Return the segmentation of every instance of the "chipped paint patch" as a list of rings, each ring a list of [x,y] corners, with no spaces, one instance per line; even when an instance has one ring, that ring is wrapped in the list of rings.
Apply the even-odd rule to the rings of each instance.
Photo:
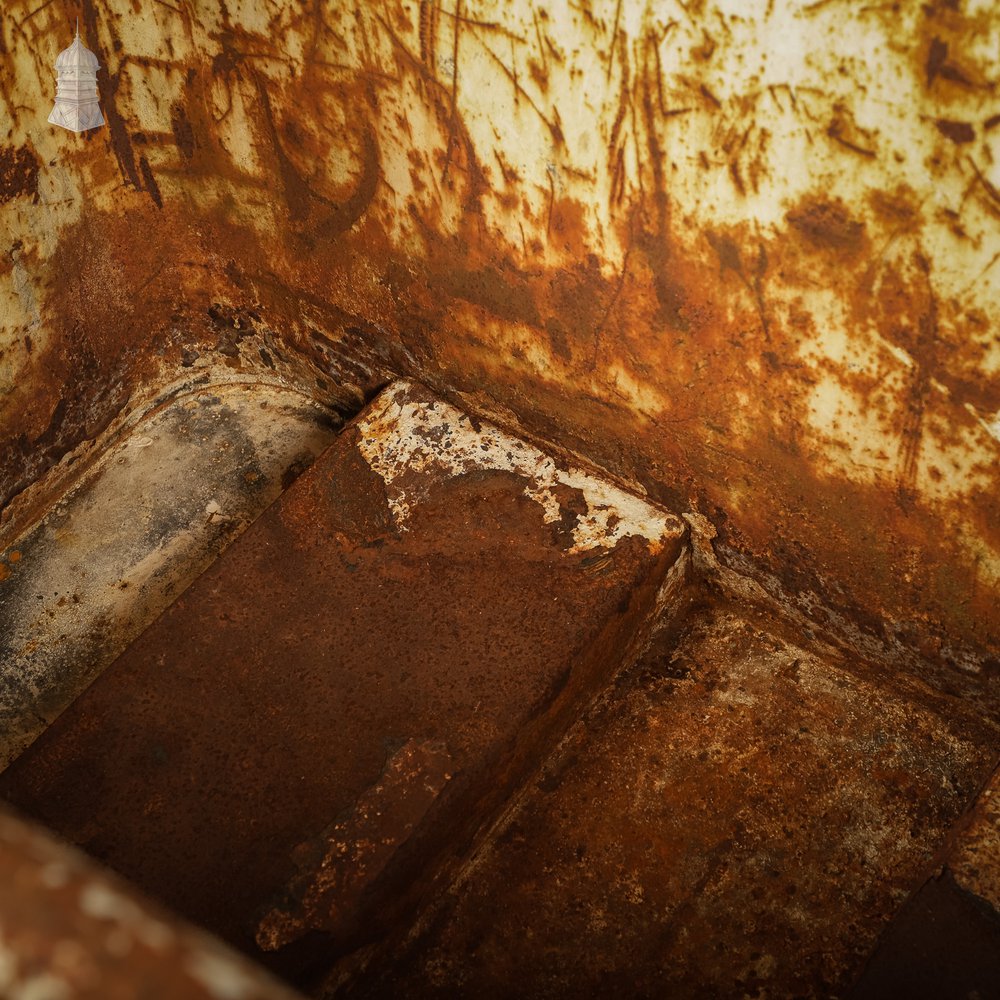
[[[395,523],[405,531],[413,503],[419,502],[420,487],[412,485],[414,472],[460,476],[474,469],[487,469],[512,473],[526,479],[525,494],[542,506],[546,523],[560,522],[567,512],[558,495],[560,487],[580,492],[586,509],[572,512],[576,516],[570,553],[612,548],[626,537],[637,536],[644,539],[653,553],[660,551],[666,539],[677,537],[680,525],[676,518],[638,497],[629,494],[579,468],[562,465],[527,442],[514,437],[488,423],[476,422],[449,404],[413,395],[406,382],[383,396],[356,426],[360,436],[358,447],[373,470],[384,480]]]

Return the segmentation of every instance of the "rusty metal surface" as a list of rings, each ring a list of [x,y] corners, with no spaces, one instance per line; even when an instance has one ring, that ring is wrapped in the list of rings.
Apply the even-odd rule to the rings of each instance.
[[[1000,771],[997,771],[986,785],[958,834],[947,859],[947,867],[959,887],[977,897],[996,912],[1000,921]]]
[[[593,0],[569,4],[475,0],[333,4],[9,0],[0,29],[0,100],[10,122],[0,144],[0,300],[3,304],[0,493],[5,500],[128,405],[130,391],[193,352],[231,352],[244,330],[259,329],[280,352],[310,361],[309,388],[339,369],[361,395],[388,370],[412,372],[485,412],[495,412],[642,484],[669,506],[696,508],[720,528],[720,552],[820,616],[826,609],[901,650],[901,664],[936,663],[955,689],[997,688],[1000,544],[993,500],[998,490],[998,225],[1000,221],[1000,13],[993,3],[959,0],[878,5],[780,0],[764,5]],[[106,131],[68,142],[43,124],[51,99],[51,62],[76,12],[99,60]]]
[[[335,930],[358,909],[361,894],[385,869],[396,852],[422,822],[452,776],[454,763],[444,743],[410,741],[392,755],[378,781],[361,797],[349,816],[318,837],[311,850],[307,844],[297,849],[299,872],[289,890],[287,903],[266,914],[257,927],[256,940],[261,949],[274,951],[293,942],[312,930]]]
[[[129,886],[44,831],[3,811],[0,818],[0,996],[13,1000],[289,1000],[297,996],[243,958],[141,897]]]
[[[902,907],[884,934],[858,981],[847,994],[849,1000],[882,1000],[887,997],[905,996],[911,1000],[966,1000],[1000,995],[1000,917],[960,888],[947,871],[925,883]]]
[[[230,382],[187,389],[167,398],[78,464],[87,466],[42,518],[17,533],[0,533],[0,770],[40,732],[179,595],[250,522],[331,442],[341,422],[337,415],[279,384]]]
[[[285,974],[301,976],[372,935],[464,857],[476,834],[627,654],[635,633],[684,547],[682,522],[441,403],[418,386],[400,386],[387,391],[0,778],[0,794],[187,916],[254,954],[258,922],[298,893],[306,917],[324,883],[301,879],[298,864],[332,827],[392,846],[392,857],[375,850],[371,870],[347,873],[354,901],[331,920],[303,920],[329,932],[318,950],[316,935],[271,959]],[[453,763],[452,776],[414,830],[406,784],[378,783],[388,761],[410,742],[445,741]]]
[[[964,1000],[968,998],[1000,995],[1000,804],[1000,771],[995,771],[986,781],[964,816],[954,825],[946,841],[936,853],[930,877],[917,886],[879,937],[878,944],[848,996],[853,1000],[865,1000],[890,996],[905,996],[920,1000]]]
[[[569,733],[519,804],[437,907],[425,915],[409,944],[375,967],[350,996],[578,997],[837,996],[851,984],[885,926],[996,760],[995,742],[978,742],[945,719],[865,680],[829,649],[810,648],[779,619],[711,598],[695,604]]]

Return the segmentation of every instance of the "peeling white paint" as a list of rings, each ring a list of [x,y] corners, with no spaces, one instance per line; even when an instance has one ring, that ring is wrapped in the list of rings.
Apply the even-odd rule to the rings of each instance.
[[[478,431],[467,416],[450,405],[421,399],[406,382],[382,394],[357,426],[360,438],[358,447],[373,470],[385,481],[394,521],[404,531],[413,505],[419,502],[418,489],[398,483],[402,475],[425,472],[455,476],[476,469],[506,471],[526,478],[525,494],[542,506],[545,523],[558,522],[564,514],[556,493],[558,486],[580,491],[588,509],[577,517],[570,553],[612,548],[629,535],[643,538],[654,553],[660,551],[665,540],[677,537],[684,529],[675,517],[575,467],[564,467],[528,443],[482,421]]]

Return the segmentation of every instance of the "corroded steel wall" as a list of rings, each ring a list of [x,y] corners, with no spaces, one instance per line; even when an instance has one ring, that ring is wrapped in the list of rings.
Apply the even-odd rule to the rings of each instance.
[[[221,351],[248,327],[264,328],[323,368],[342,345],[362,361],[352,371],[362,393],[383,368],[406,371],[643,484],[656,499],[698,509],[716,524],[718,551],[809,608],[819,603],[949,669],[996,674],[1000,528],[996,510],[1000,399],[997,294],[1000,283],[1000,12],[990,0],[887,4],[610,0],[321,3],[278,0],[8,0],[3,11],[0,111],[9,120],[0,148],[2,372],[0,494],[5,499],[121,411],[139,381],[198,352]],[[78,10],[85,39],[105,68],[98,76],[107,129],[77,138],[45,124],[54,84],[51,65]]]

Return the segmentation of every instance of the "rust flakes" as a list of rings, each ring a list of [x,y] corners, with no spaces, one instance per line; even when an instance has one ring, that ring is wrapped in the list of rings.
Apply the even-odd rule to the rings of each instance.
[[[0,149],[0,205],[22,196],[30,195],[36,205],[39,199],[38,186],[40,163],[32,151],[26,145],[18,148],[8,148]]]
[[[253,333],[255,321],[259,321],[260,317],[247,311],[235,308],[222,303],[214,302],[206,311],[210,321],[218,331],[218,337],[215,348],[219,353],[229,358],[238,358],[240,354],[239,346],[242,341]]]

